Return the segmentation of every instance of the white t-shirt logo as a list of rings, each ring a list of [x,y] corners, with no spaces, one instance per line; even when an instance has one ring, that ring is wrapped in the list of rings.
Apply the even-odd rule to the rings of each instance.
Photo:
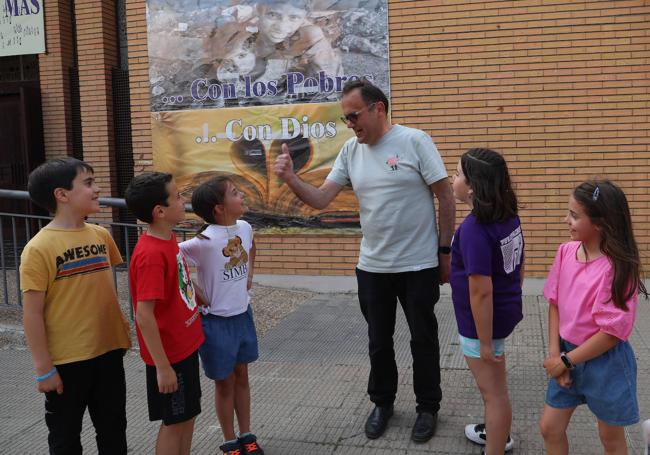
[[[390,157],[386,162],[386,163],[390,168],[392,171],[396,171],[399,169],[398,167],[400,159],[399,155],[395,155],[397,156]]]
[[[238,236],[233,237],[235,238],[228,239],[227,245],[223,248],[222,252],[224,256],[229,259],[225,266],[225,270],[230,270],[236,267],[248,262],[248,255],[242,244],[242,239]]]
[[[521,228],[519,225],[508,237],[501,240],[501,250],[503,258],[504,270],[507,274],[512,273],[521,262],[523,250],[523,238]]]

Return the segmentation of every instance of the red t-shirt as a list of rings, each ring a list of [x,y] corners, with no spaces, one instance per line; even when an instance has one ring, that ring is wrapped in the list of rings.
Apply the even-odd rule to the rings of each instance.
[[[132,255],[129,268],[130,284],[134,309],[137,313],[137,305],[139,301],[156,300],[154,312],[164,350],[171,364],[184,360],[200,346],[204,340],[199,312],[194,289],[186,262],[179,250],[175,235],[169,240],[163,240],[145,233],[140,238]],[[142,358],[147,365],[155,365],[143,338],[137,322],[136,329]]]

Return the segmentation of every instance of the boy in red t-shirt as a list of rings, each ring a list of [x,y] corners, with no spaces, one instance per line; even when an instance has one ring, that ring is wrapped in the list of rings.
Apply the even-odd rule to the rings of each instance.
[[[185,260],[179,250],[172,228],[185,218],[185,202],[170,174],[155,172],[136,176],[128,186],[125,196],[128,207],[138,219],[149,224],[147,231],[141,236],[134,250],[129,267],[130,283],[141,355],[146,365],[147,388],[149,415],[151,421],[162,420],[156,444],[156,454],[190,455],[190,451],[195,417],[201,412],[200,402],[201,394],[199,374],[198,349],[204,340],[195,292]]]

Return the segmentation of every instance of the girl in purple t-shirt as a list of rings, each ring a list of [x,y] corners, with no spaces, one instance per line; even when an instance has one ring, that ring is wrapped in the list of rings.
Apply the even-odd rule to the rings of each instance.
[[[566,430],[576,406],[586,403],[598,419],[599,435],[606,453],[626,454],[627,450],[624,427],[640,421],[636,391],[636,361],[628,340],[634,324],[639,291],[647,295],[641,276],[639,252],[634,238],[629,207],[624,192],[609,180],[584,182],[576,188],[570,198],[566,220],[572,241],[562,244],[559,248],[544,288],[544,294],[549,303],[549,353],[543,365],[550,377],[540,426],[548,454],[569,454],[569,448]]]
[[[472,149],[461,156],[453,182],[455,198],[471,207],[471,212],[456,231],[452,244],[452,266],[450,284],[462,351],[483,398],[485,409],[485,424],[466,425],[465,434],[473,442],[486,445],[486,454],[500,454],[514,446],[509,435],[512,417],[511,407],[507,387],[504,347],[505,339],[523,317],[521,284],[523,279],[523,258],[524,242],[518,212],[517,198],[513,190],[506,162],[500,154],[488,149]]]

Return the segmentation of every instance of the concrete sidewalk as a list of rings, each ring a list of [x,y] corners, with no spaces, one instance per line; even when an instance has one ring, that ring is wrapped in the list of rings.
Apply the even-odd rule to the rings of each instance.
[[[357,283],[356,276],[321,276],[287,275],[255,274],[255,283],[260,285],[278,288],[304,290],[313,292],[334,293],[339,293],[357,292]],[[525,278],[522,290],[524,296],[533,296],[542,295],[543,287],[545,279],[535,278]],[[451,289],[449,284],[445,284],[440,287],[440,292],[442,296],[447,296],[451,295]],[[650,288],[650,280],[645,284]]]
[[[410,432],[415,418],[408,330],[400,311],[395,335],[397,360],[400,368],[400,388],[395,406],[396,412],[385,435],[371,442],[364,436],[363,425],[371,407],[365,392],[368,372],[366,325],[361,316],[355,294],[318,294],[290,314],[260,340],[261,358],[250,368],[253,400],[253,428],[267,454],[477,454],[481,449],[464,438],[464,424],[482,421],[482,403],[472,378],[459,351],[452,305],[445,295],[436,307],[440,328],[442,375],[444,396],[436,436],[427,443],[418,445],[410,441]],[[525,319],[508,342],[508,374],[514,414],[512,433],[515,443],[514,454],[543,454],[542,441],[538,431],[538,421],[544,400],[546,377],[541,365],[544,357],[546,333],[546,304],[537,297],[525,297]],[[3,404],[0,411],[0,451],[4,454],[45,454],[47,450],[42,398],[35,391],[30,356],[24,348],[8,347],[0,351],[0,394]],[[125,359],[128,385],[128,437],[131,454],[152,454],[158,424],[148,422],[143,365],[136,353],[130,352]],[[647,301],[641,301],[636,327],[631,340],[638,358],[638,390],[642,418],[650,418],[650,306]],[[214,454],[222,438],[213,407],[213,385],[203,378],[203,412],[197,422],[194,438],[193,454]],[[570,428],[571,454],[601,454],[595,418],[583,407],[575,413]],[[640,425],[627,428],[630,455],[642,453]],[[93,430],[87,416],[83,436],[86,453],[96,453]]]

